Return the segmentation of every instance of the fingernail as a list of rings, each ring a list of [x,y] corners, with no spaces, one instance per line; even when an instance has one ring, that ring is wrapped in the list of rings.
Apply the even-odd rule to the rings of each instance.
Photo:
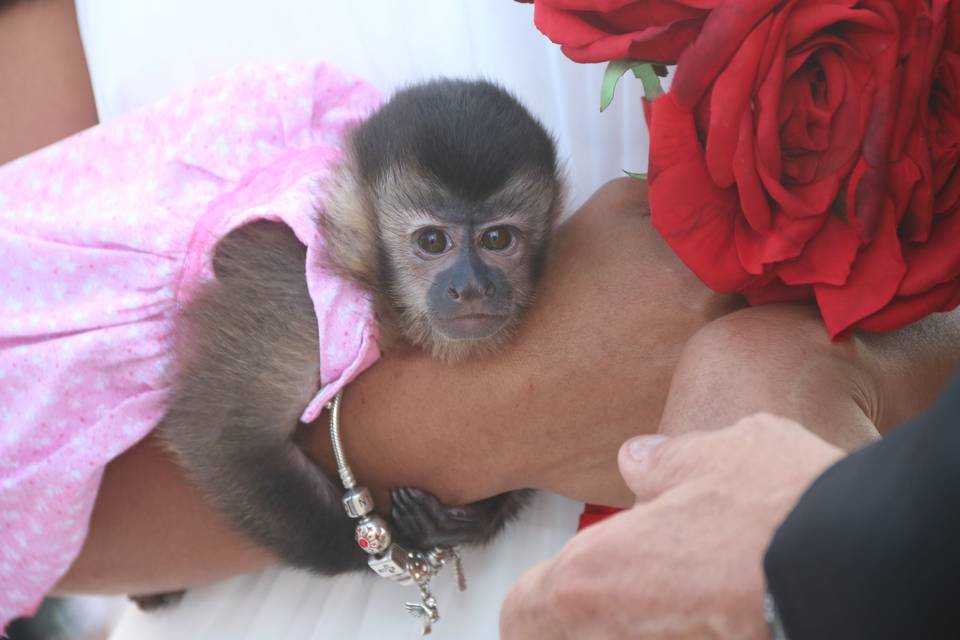
[[[660,435],[652,435],[650,436],[643,436],[635,438],[630,442],[628,448],[631,458],[638,462],[644,462],[647,458],[652,450],[670,438],[666,436]]]

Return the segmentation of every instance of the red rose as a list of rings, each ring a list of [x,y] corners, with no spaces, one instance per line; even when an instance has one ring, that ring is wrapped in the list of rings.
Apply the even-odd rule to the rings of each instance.
[[[884,331],[960,304],[960,121],[960,71],[958,49],[960,0],[787,0],[767,9],[743,30],[762,2],[728,2],[708,16],[696,40],[682,54],[670,93],[654,101],[651,111],[650,201],[654,224],[688,266],[715,290],[744,292],[752,303],[815,298],[832,337],[856,326]]]
[[[696,38],[709,12],[722,0],[536,0],[534,4],[534,19],[536,27],[554,42],[561,45],[563,53],[576,62],[600,62],[612,60],[631,59],[668,64],[675,63],[686,46]]]
[[[923,86],[907,86],[906,91],[918,91],[922,110],[912,128],[904,131],[904,158],[895,162],[890,171],[904,173],[912,164],[924,169],[924,189],[917,191],[908,207],[899,228],[906,273],[893,300],[885,307],[860,323],[863,328],[880,331],[896,328],[933,312],[949,310],[960,304],[960,27],[960,2],[934,3],[933,21],[936,26],[930,33],[929,61],[934,62],[920,78],[911,78]]]

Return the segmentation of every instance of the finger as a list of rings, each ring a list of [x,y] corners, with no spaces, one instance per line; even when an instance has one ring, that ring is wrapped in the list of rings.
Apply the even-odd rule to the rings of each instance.
[[[672,462],[663,455],[663,450],[671,444],[671,438],[661,435],[635,437],[626,441],[621,447],[618,454],[619,469],[624,480],[639,502],[645,502],[655,498],[668,489],[676,481],[671,468]]]
[[[523,574],[508,594],[502,606],[500,616],[500,640],[528,640],[532,639],[561,640],[565,637],[562,626],[556,616],[558,612],[549,603],[549,574],[552,560],[534,566]]]

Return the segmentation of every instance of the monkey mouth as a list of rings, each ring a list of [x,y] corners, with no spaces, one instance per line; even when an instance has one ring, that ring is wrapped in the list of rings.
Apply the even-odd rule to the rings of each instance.
[[[502,314],[468,313],[447,318],[440,323],[440,329],[448,338],[460,340],[470,340],[487,338],[497,333],[507,322],[508,316]]]

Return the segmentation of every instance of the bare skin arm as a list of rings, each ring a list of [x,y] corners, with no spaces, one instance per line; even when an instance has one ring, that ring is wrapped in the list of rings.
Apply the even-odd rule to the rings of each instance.
[[[960,312],[935,315],[904,329],[888,334],[858,334],[846,341],[832,343],[815,308],[792,305],[772,305],[739,310],[704,327],[686,345],[671,386],[660,430],[667,434],[721,428],[757,412],[767,412],[795,420],[833,444],[851,451],[883,435],[928,407],[960,363]]]
[[[346,446],[358,476],[371,487],[420,486],[451,503],[468,502],[514,488],[534,485],[592,501],[626,505],[630,497],[618,474],[615,462],[619,444],[629,435],[655,430],[671,374],[686,338],[711,319],[728,311],[733,301],[710,294],[674,261],[635,206],[644,186],[622,179],[604,189],[562,230],[540,299],[514,344],[496,357],[451,368],[417,352],[387,356],[347,389],[343,416]],[[150,437],[108,466],[83,552],[59,587],[63,591],[141,592],[171,589],[224,577],[268,564],[273,560],[228,528],[221,517],[187,482]],[[330,447],[324,423],[304,429],[305,444],[317,459],[326,461]]]
[[[449,368],[415,353],[390,355],[348,388],[345,406],[346,445],[361,478],[374,487],[419,486],[434,492],[448,503],[467,502],[509,489],[531,485],[598,502],[626,504],[630,497],[618,476],[615,462],[618,445],[627,437],[656,429],[676,363],[705,404],[746,388],[715,386],[732,373],[748,369],[719,366],[703,383],[696,367],[698,353],[736,355],[737,324],[707,324],[739,306],[735,300],[709,293],[677,262],[640,214],[637,203],[644,201],[643,184],[621,179],[600,192],[562,232],[542,295],[512,348],[495,358]],[[107,469],[84,549],[59,590],[115,593],[154,592],[217,579],[265,566],[274,560],[230,529],[150,437],[120,457]],[[19,92],[3,91],[0,158],[9,159],[95,123],[92,98],[69,0],[34,0],[0,10],[0,34],[31,33],[25,41],[0,36],[0,63],[16,69]],[[835,359],[828,343],[822,365],[841,363],[837,376],[809,377],[830,384],[829,392],[853,401],[871,423],[886,426],[933,394],[945,362],[956,361],[953,352],[937,353],[938,333],[920,333],[858,343],[850,357]],[[329,444],[320,425],[301,434],[313,456],[329,465]],[[832,439],[858,442],[870,429],[846,436],[842,422],[823,419],[818,430],[836,431]],[[767,398],[786,386],[795,371],[790,360],[767,376],[780,374],[779,384],[769,384]],[[816,328],[816,317],[795,307],[782,312]],[[786,342],[775,325],[769,325],[764,339],[772,346]],[[703,423],[708,410],[692,401],[686,408]],[[767,310],[755,310],[733,318],[760,321]],[[684,424],[677,406],[668,408],[676,423]],[[57,111],[35,118],[38,108],[59,107]],[[727,409],[734,413],[748,411],[749,402]],[[692,347],[683,350],[688,338],[702,329]],[[802,335],[823,347],[815,332]],[[908,357],[920,345],[921,359]]]
[[[614,464],[619,444],[628,437],[656,430],[665,402],[664,429],[713,428],[760,408],[807,420],[815,432],[848,448],[858,447],[922,408],[960,359],[955,319],[946,315],[893,335],[860,337],[849,343],[830,343],[812,309],[795,306],[774,306],[736,311],[735,301],[708,293],[674,259],[634,205],[644,194],[642,184],[619,179],[602,190],[564,228],[539,301],[513,346],[495,358],[449,368],[417,353],[388,356],[347,389],[344,415],[346,446],[360,478],[373,487],[422,486],[451,504],[472,501],[503,491],[532,485],[590,501],[625,506],[631,503]],[[109,466],[85,549],[62,585],[63,589],[108,591],[169,588],[225,577],[272,561],[231,531],[149,439]],[[330,469],[325,423],[304,429],[305,446]],[[674,392],[666,395],[675,369]]]
[[[39,148],[97,123],[97,117],[72,0],[10,0],[0,3],[0,151],[0,164]]]

